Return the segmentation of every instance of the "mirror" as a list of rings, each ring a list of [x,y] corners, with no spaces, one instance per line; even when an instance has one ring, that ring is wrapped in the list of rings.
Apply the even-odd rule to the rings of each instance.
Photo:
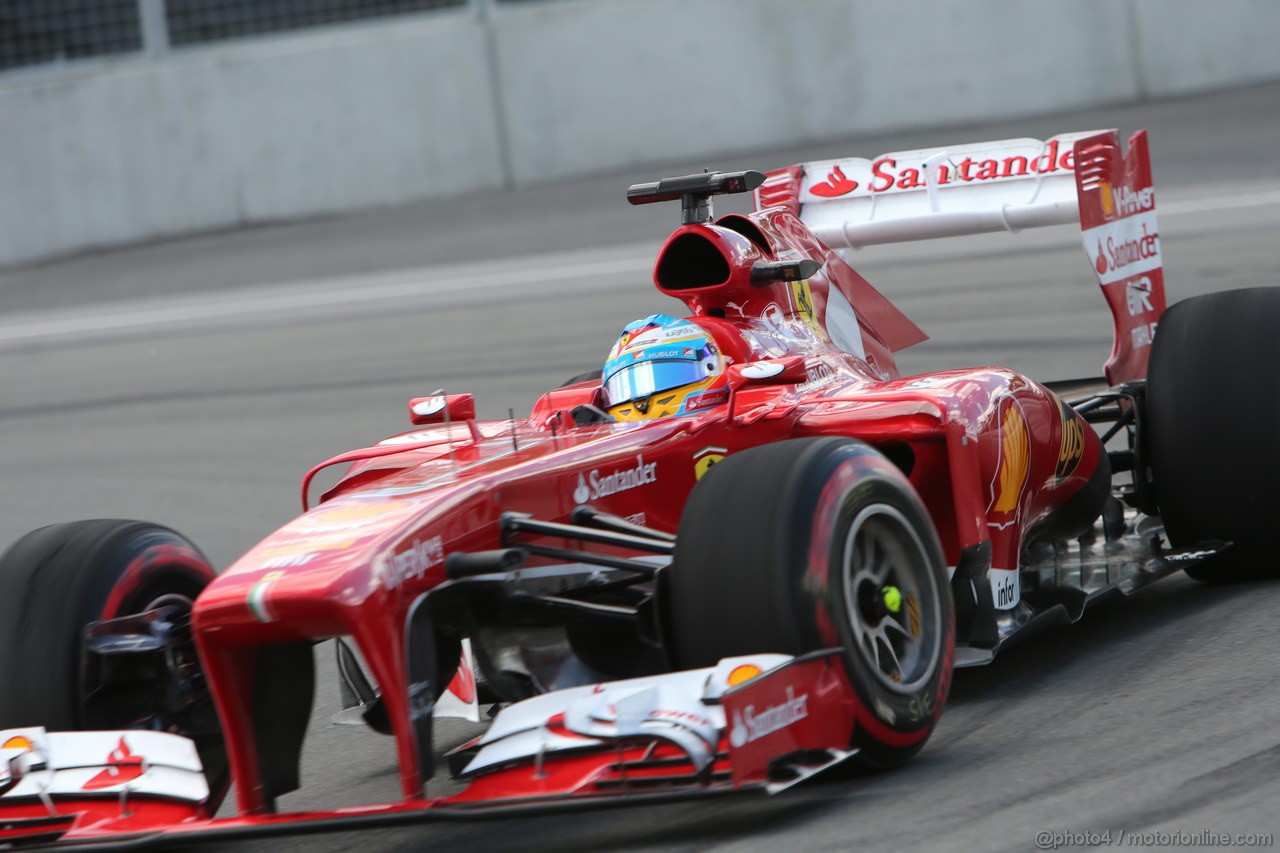
[[[745,384],[768,385],[797,384],[805,382],[808,377],[804,358],[799,356],[791,356],[782,358],[755,361],[729,367],[731,385]]]
[[[411,422],[416,425],[426,425],[453,422],[473,421],[477,414],[473,394],[442,395],[438,394],[428,397],[414,398],[409,401]]]

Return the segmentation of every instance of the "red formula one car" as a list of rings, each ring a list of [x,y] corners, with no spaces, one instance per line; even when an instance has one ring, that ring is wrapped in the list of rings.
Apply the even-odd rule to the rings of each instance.
[[[688,318],[653,315],[626,326],[604,369],[543,395],[526,419],[478,422],[470,394],[411,400],[413,431],[328,460],[303,479],[304,506],[318,470],[346,466],[320,500],[217,576],[193,545],[170,530],[141,522],[89,521],[42,528],[21,539],[0,564],[0,844],[69,844],[106,838],[156,843],[755,789],[777,791],[841,760],[892,767],[919,751],[940,719],[954,667],[989,662],[1003,645],[1181,568],[1207,580],[1275,573],[1263,532],[1280,507],[1262,485],[1280,461],[1272,436],[1280,397],[1257,398],[1247,366],[1280,363],[1280,290],[1235,291],[1196,298],[1165,311],[1158,229],[1145,134],[1135,135],[1125,156],[1114,132],[1091,132],[807,164],[772,173],[695,174],[630,188],[632,203],[679,201],[684,218],[655,261],[656,287],[688,305]],[[980,366],[902,378],[893,356],[924,334],[848,265],[841,252],[874,243],[1076,222],[1115,320],[1115,344],[1102,380],[1045,386],[1009,370]],[[394,738],[404,799],[391,804],[303,814],[278,811],[277,799],[298,787],[300,753],[313,700],[314,644],[335,638],[349,712]],[[485,733],[449,755],[460,792],[431,797],[433,716],[476,713],[478,694],[502,707]],[[712,219],[712,196],[753,190],[758,211]],[[213,818],[233,780],[239,814]]]

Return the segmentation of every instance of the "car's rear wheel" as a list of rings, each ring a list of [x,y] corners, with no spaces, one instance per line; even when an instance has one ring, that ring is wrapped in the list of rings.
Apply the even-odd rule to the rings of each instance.
[[[216,575],[206,559],[187,539],[164,527],[136,521],[93,520],[51,525],[22,536],[0,560],[0,727],[41,726],[53,731],[146,728],[185,735],[196,742],[215,802],[225,793],[228,775],[224,744],[190,632],[190,618],[195,599]],[[85,629],[95,623],[148,613],[160,623],[152,635],[106,632],[91,642]]]
[[[880,768],[901,764],[921,749],[940,717],[950,682],[954,651],[954,614],[941,547],[925,509],[906,478],[884,456],[866,444],[845,438],[787,440],[730,456],[707,473],[690,496],[682,518],[669,585],[674,653],[681,668],[711,665],[723,657],[762,652],[798,654],[822,648],[842,647],[846,673],[860,700],[852,740],[862,764]]]
[[[1191,546],[1207,540],[1229,540],[1233,545],[1220,555],[1186,569],[1197,580],[1223,582],[1280,576],[1280,559],[1276,555],[1275,525],[1280,516],[1280,492],[1274,481],[1280,469],[1280,387],[1280,288],[1255,288],[1202,295],[1175,304],[1163,314],[1152,348],[1148,370],[1146,434],[1158,504],[1168,537],[1176,546]]]

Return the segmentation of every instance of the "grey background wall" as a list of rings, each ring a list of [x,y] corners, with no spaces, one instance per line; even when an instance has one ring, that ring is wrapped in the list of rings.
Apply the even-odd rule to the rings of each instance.
[[[1280,4],[1266,0],[1075,0],[902,0],[894,3],[829,0],[547,0],[520,4],[476,0],[467,8],[176,51],[160,56],[0,74],[0,265],[175,234],[332,213],[548,181],[654,161],[747,150],[895,129],[974,121],[1183,94],[1280,78]]]

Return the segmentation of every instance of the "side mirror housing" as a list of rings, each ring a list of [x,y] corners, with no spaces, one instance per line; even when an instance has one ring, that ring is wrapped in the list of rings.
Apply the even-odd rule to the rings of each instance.
[[[474,420],[476,416],[476,408],[473,394],[438,395],[410,399],[409,404],[411,422],[416,425],[427,425],[452,422],[461,422]]]
[[[782,358],[755,361],[729,367],[731,385],[775,385],[800,384],[806,381],[808,377],[805,358],[800,356],[790,356]]]

